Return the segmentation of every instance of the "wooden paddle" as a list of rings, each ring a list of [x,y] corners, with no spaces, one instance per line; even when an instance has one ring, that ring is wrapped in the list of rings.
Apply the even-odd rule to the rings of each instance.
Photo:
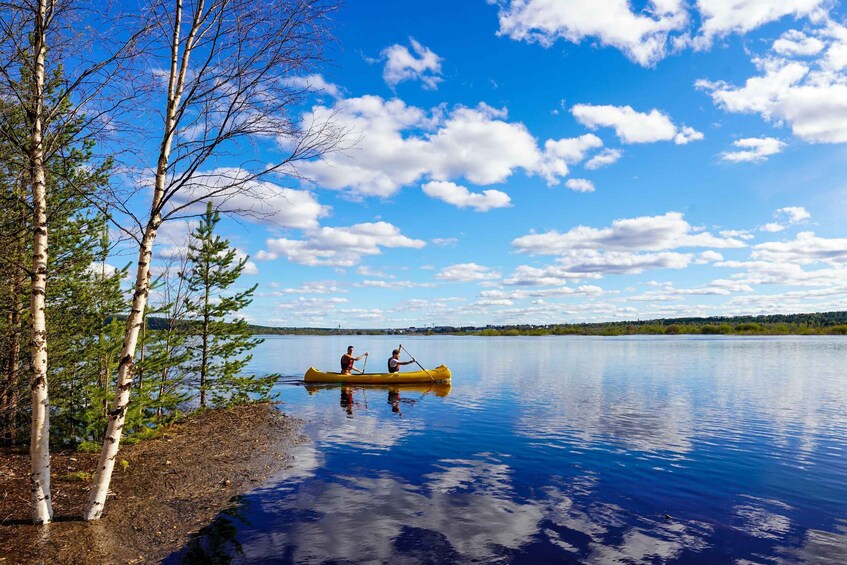
[[[365,358],[365,363],[364,361],[363,367],[360,374],[364,374],[368,358],[367,352],[366,351]]]
[[[430,377],[433,382],[435,381],[434,377],[431,375],[429,371],[422,366],[411,353],[400,344],[399,348],[402,350],[406,351],[406,352],[419,367]]]

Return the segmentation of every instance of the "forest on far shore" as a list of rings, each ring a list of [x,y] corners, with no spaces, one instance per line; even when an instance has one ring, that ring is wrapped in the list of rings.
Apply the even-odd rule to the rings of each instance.
[[[385,329],[325,328],[285,328],[251,325],[248,330],[257,335],[392,335],[397,334],[422,335],[534,336],[557,335],[614,336],[641,334],[646,335],[676,335],[680,334],[727,335],[847,335],[847,311],[818,313],[779,314],[750,316],[664,318],[660,319],[587,323],[566,323],[542,325],[523,324],[517,325],[489,325],[484,327],[464,326],[434,326]]]

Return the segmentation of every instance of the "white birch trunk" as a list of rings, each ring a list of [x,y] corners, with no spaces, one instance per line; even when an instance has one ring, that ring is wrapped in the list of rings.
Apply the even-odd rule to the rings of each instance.
[[[151,207],[151,217],[140,243],[135,287],[130,314],[127,320],[125,337],[118,368],[118,377],[115,399],[110,412],[104,442],[84,516],[85,521],[97,520],[102,516],[119,447],[133,380],[134,358],[148,297],[150,284],[150,266],[154,241],[161,222],[160,206],[165,194],[169,159],[177,126],[176,114],[181,99],[191,51],[203,9],[203,0],[199,1],[195,9],[194,21],[186,41],[186,46],[180,59],[180,28],[182,24],[182,0],[176,0],[166,112],[163,137],[157,164],[154,191]]]
[[[32,39],[35,55],[31,105],[32,129],[31,133],[29,163],[31,171],[33,218],[33,255],[31,309],[32,406],[31,453],[31,496],[33,521],[37,524],[46,524],[52,520],[53,512],[50,494],[49,409],[49,402],[47,382],[47,338],[45,309],[48,251],[48,241],[43,136],[43,95],[45,78],[46,20],[49,0],[39,0]]]
[[[97,520],[102,515],[116,458],[119,448],[133,381],[134,369],[134,357],[149,293],[150,279],[150,265],[153,245],[159,224],[158,218],[153,220],[146,229],[139,250],[137,274],[130,314],[127,320],[125,337],[118,368],[118,379],[115,394],[115,398],[110,411],[103,447],[95,474],[94,485],[89,495],[88,505],[84,516],[84,520]]]

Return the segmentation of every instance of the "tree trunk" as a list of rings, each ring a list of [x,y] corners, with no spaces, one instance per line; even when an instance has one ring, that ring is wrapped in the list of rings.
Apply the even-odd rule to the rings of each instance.
[[[90,492],[87,509],[84,516],[84,520],[97,520],[102,515],[116,458],[119,448],[133,381],[134,365],[133,361],[149,293],[150,279],[150,265],[153,245],[160,222],[157,216],[147,227],[139,249],[138,266],[134,293],[130,313],[127,319],[125,337],[118,367],[118,377],[114,401],[108,415],[108,420],[103,447],[95,474],[94,486]]]
[[[46,39],[46,22],[49,0],[39,0],[32,37],[32,43],[35,60],[32,84],[31,105],[28,109],[32,126],[29,155],[30,178],[32,183],[33,238],[32,290],[30,307],[32,372],[31,388],[32,398],[31,463],[31,496],[33,521],[37,524],[50,523],[53,513],[50,495],[49,408],[47,377],[47,336],[45,312],[48,252],[48,240],[43,137],[43,117]]]
[[[208,359],[209,314],[209,285],[206,284],[204,299],[204,317],[202,335],[202,343],[200,375],[200,403],[201,407],[205,407],[206,403],[206,383]]]

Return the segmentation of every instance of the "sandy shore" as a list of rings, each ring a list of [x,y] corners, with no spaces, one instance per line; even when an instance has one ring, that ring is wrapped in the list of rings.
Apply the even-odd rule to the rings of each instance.
[[[261,485],[266,479],[287,465],[289,447],[306,439],[300,432],[300,424],[268,403],[230,409],[210,411],[168,428],[160,438],[121,448],[112,483],[112,489],[103,518],[99,522],[85,523],[80,520],[90,482],[71,475],[80,471],[93,472],[98,454],[56,452],[52,459],[55,522],[46,528],[29,525],[28,453],[24,451],[0,451],[0,565],[15,563],[139,563],[154,562],[185,546],[200,529],[231,504],[231,499]]]

